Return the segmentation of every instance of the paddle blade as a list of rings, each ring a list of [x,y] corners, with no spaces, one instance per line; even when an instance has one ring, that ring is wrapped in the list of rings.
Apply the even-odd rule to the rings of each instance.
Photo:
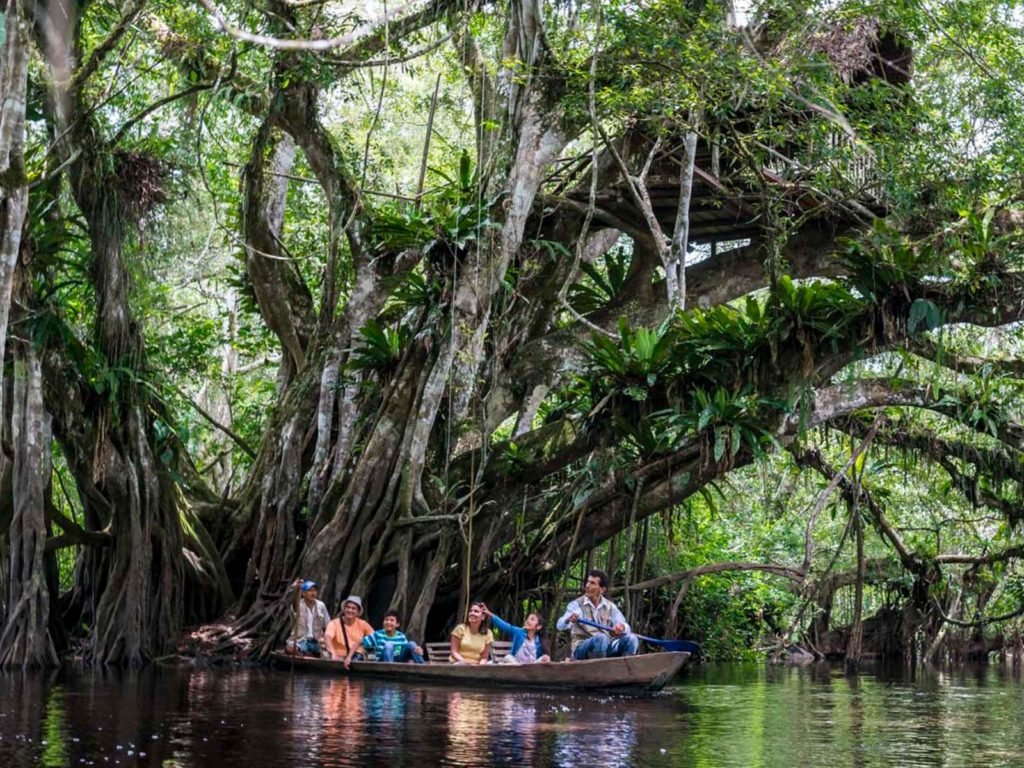
[[[668,651],[679,652],[687,652],[694,656],[699,656],[702,651],[698,643],[686,640],[657,640],[653,643],[651,639],[644,638],[649,642],[655,645],[659,646]]]
[[[663,648],[668,651],[681,652],[687,652],[694,656],[700,655],[701,651],[700,646],[696,642],[685,640],[676,640],[662,639],[641,635],[636,635],[639,639],[652,645]],[[581,624],[593,627],[610,632],[612,631],[612,627],[604,625],[582,618],[576,620]]]

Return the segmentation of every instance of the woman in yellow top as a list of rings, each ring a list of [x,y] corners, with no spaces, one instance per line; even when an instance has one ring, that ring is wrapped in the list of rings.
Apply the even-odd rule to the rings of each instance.
[[[489,620],[485,614],[486,606],[481,602],[473,602],[470,607],[464,623],[458,625],[451,633],[450,655],[449,662],[460,664],[479,664],[488,663],[490,648],[493,638],[490,631]]]

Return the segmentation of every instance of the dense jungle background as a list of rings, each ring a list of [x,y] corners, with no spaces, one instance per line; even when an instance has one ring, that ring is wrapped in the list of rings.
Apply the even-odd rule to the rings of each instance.
[[[67,654],[91,664],[137,665],[181,651],[259,657],[283,641],[295,576],[316,579],[332,612],[347,593],[364,594],[370,619],[395,606],[413,637],[441,638],[472,595],[514,620],[530,605],[554,618],[593,565],[612,574],[612,594],[639,631],[700,640],[710,657],[961,659],[1022,652],[1024,490],[1022,185],[1024,12],[1020,3],[983,0],[720,2],[713,0],[421,0],[365,3],[342,0],[0,0],[0,415],[0,666],[49,666]]]

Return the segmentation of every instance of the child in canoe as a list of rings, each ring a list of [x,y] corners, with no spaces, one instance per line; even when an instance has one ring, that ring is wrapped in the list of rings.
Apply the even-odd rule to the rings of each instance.
[[[375,651],[377,660],[385,662],[412,662],[418,664],[424,664],[421,648],[414,642],[408,639],[404,633],[399,630],[400,620],[398,612],[392,609],[386,612],[382,620],[383,627],[363,639],[363,645],[366,649]]]
[[[483,612],[498,630],[512,637],[512,644],[509,652],[499,663],[518,664],[529,664],[550,661],[550,656],[544,653],[541,636],[543,632],[543,620],[538,613],[532,612],[528,614],[522,627],[513,626],[496,615],[484,605]]]

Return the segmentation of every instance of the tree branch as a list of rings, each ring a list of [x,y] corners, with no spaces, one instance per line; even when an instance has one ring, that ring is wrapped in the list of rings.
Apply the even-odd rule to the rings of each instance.
[[[980,375],[985,369],[1017,379],[1024,379],[1024,359],[1011,359],[989,358],[960,353],[939,345],[932,334],[923,334],[908,340],[907,347],[910,352],[954,371]]]
[[[733,571],[754,571],[770,573],[801,585],[807,575],[801,568],[776,564],[732,561],[699,566],[683,571],[633,584],[626,587],[619,587],[608,590],[613,594],[621,593],[627,591],[633,592],[653,589],[680,581],[691,580],[700,576]]]
[[[202,83],[169,95],[154,102],[122,124],[110,142],[110,146],[116,146],[128,131],[142,120],[166,105],[199,92],[210,89],[214,85],[207,83]]]
[[[182,397],[193,407],[196,412],[214,427],[220,431],[232,440],[236,446],[252,458],[256,458],[256,451],[239,435],[229,427],[218,420],[202,407],[193,399],[179,389],[178,394]]]
[[[45,551],[49,553],[65,547],[77,545],[90,546],[112,546],[114,537],[107,531],[87,531],[60,512],[50,499],[47,499],[47,514],[62,528],[62,534],[48,538],[45,545]]]
[[[833,473],[826,487],[819,495],[808,517],[805,534],[805,557],[801,568],[805,572],[809,571],[813,558],[813,529],[819,515],[830,495],[856,461],[858,457],[866,451],[876,436],[881,418],[880,414],[875,420],[864,439],[855,451],[853,451],[838,473]],[[792,452],[798,463],[818,461],[822,467],[824,463],[819,451],[796,450],[795,448]]]
[[[71,84],[72,90],[76,91],[81,89],[85,83],[98,69],[101,63],[120,41],[137,18],[146,4],[147,0],[131,0],[118,22],[104,41],[94,48],[88,60],[75,74]]]
[[[197,0],[211,14],[221,31],[233,38],[253,44],[285,51],[323,51],[351,47],[373,36],[384,26],[413,9],[417,2],[409,2],[381,15],[373,21],[360,26],[350,32],[327,39],[285,39],[248,32],[232,25],[214,3],[210,0]]]

